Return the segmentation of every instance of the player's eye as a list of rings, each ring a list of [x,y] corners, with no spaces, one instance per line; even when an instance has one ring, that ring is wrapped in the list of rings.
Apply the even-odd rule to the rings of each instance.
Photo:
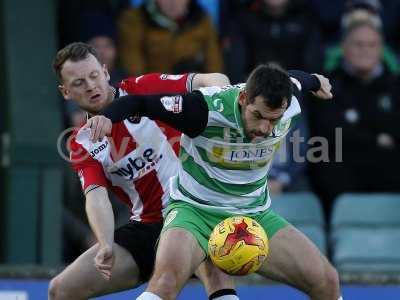
[[[262,115],[258,112],[254,112],[256,113],[253,113],[253,116],[257,119],[262,119]]]
[[[81,80],[75,80],[72,85],[76,87],[78,87],[82,85],[83,83],[83,81]]]
[[[95,71],[91,73],[91,77],[94,78],[98,77],[99,76],[99,72],[97,71]]]

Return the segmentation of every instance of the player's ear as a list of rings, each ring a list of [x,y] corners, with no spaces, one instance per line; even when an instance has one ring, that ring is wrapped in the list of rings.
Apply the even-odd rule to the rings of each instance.
[[[102,69],[103,67],[103,71],[105,75],[107,81],[111,80],[110,79],[110,75],[105,64],[103,64]]]
[[[58,88],[62,95],[65,100],[69,100],[71,99],[69,91],[64,85],[59,85]]]
[[[238,99],[238,101],[241,106],[245,106],[245,105],[247,102],[247,95],[245,90],[241,90],[243,91],[240,91]]]

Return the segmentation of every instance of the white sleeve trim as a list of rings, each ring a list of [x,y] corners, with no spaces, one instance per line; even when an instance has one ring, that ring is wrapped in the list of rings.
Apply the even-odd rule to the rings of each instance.
[[[293,77],[290,77],[290,78],[292,82],[293,83],[294,83],[299,90],[300,92],[302,89],[301,83],[295,78]]]
[[[281,120],[284,121],[286,121],[297,115],[301,113],[301,108],[299,102],[295,96],[292,96],[291,102],[290,105],[284,113]]]

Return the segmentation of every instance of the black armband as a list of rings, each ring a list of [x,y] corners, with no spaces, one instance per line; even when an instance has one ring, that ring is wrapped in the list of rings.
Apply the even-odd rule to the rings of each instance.
[[[319,90],[321,86],[320,87],[320,82],[318,78],[314,75],[298,70],[289,70],[288,72],[289,76],[293,77],[299,81],[302,87],[302,91],[306,92],[307,91],[313,91],[315,92]]]
[[[193,138],[201,133],[206,127],[208,120],[208,107],[201,92],[196,91],[191,93],[183,95],[128,95],[114,100],[107,108],[102,111],[102,114],[108,118],[114,123],[119,122],[129,117],[136,116],[140,117],[144,116],[152,119],[159,120]]]

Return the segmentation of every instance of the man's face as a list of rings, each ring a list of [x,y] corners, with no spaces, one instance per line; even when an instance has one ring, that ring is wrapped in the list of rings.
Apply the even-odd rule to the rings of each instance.
[[[356,28],[351,32],[347,36],[343,44],[344,57],[347,62],[354,68],[357,73],[367,74],[373,71],[375,67],[379,64],[381,58],[382,44],[380,34],[369,26],[366,25]]]
[[[112,93],[108,81],[110,78],[105,66],[101,66],[97,59],[90,53],[87,58],[76,62],[69,60],[65,62],[61,71],[62,83],[59,88],[63,96],[66,100],[74,100],[80,108],[90,113],[95,114],[102,110],[112,99]]]
[[[157,3],[162,13],[169,18],[173,20],[176,20],[185,16],[187,12],[190,2],[190,0],[157,0]]]
[[[253,142],[256,142],[266,138],[271,134],[274,127],[279,121],[283,115],[287,107],[287,102],[286,98],[280,108],[273,109],[267,106],[263,97],[261,96],[256,96],[253,103],[248,103],[248,97],[245,91],[242,91],[239,96],[239,103],[241,106],[241,111],[242,119],[246,136]]]

